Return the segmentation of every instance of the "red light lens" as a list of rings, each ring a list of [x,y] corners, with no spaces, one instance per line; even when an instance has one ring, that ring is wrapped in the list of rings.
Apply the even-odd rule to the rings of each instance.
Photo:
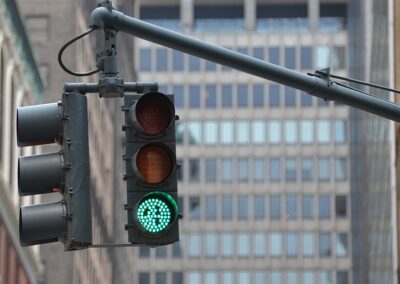
[[[173,165],[172,159],[167,151],[161,147],[154,145],[150,145],[144,147],[140,149],[136,157],[136,164],[138,169],[140,173],[144,178],[145,183],[152,184],[157,184],[161,183],[167,179],[170,175],[173,169],[172,165]]]
[[[166,130],[170,123],[172,115],[171,114],[170,101],[165,96],[160,93],[148,93],[150,94],[143,95],[138,102],[136,109],[136,114],[137,120],[143,128],[143,132],[145,135],[152,136],[158,135],[162,133]]]

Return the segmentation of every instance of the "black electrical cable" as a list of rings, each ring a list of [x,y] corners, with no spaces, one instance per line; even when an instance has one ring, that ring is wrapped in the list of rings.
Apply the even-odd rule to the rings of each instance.
[[[399,93],[400,93],[400,90],[396,89],[394,89],[384,86],[376,84],[370,83],[363,81],[351,78],[348,78],[335,75],[331,74],[328,75],[333,78],[334,78],[351,82],[376,88],[392,92]]]
[[[85,73],[78,73],[70,70],[63,64],[62,59],[62,55],[66,48],[73,43],[78,40],[96,30],[98,28],[89,28],[89,29],[85,31],[66,43],[62,46],[58,53],[58,62],[62,69],[66,72],[74,76],[89,76],[94,74],[100,71],[100,69],[93,70]]]

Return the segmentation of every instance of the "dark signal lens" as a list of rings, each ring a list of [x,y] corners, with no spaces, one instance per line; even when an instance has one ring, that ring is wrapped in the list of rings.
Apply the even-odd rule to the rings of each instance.
[[[157,145],[149,145],[140,149],[136,157],[136,162],[137,168],[140,173],[144,178],[144,182],[153,185],[161,183],[167,179],[170,175],[173,169],[173,162],[169,153],[169,152],[162,147]]]
[[[160,134],[164,132],[168,127],[174,114],[173,112],[173,108],[171,108],[171,103],[168,98],[164,95],[160,93],[155,92],[143,95],[137,104],[136,109],[136,116],[137,120],[143,129],[143,134],[150,136],[155,136]]]

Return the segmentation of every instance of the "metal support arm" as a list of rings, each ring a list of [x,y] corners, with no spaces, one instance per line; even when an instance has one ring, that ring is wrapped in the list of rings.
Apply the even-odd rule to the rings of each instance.
[[[212,44],[175,32],[154,25],[125,15],[121,12],[103,7],[99,7],[92,11],[90,19],[90,26],[97,28],[108,28],[125,32],[143,39],[205,59],[250,74],[289,86],[306,92],[314,96],[322,98],[326,100],[334,100],[354,107],[395,121],[400,123],[400,106],[385,100],[338,85],[323,76],[311,76],[276,65]]]

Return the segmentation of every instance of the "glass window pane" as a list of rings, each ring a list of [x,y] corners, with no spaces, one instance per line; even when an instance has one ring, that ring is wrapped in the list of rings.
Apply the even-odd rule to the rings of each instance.
[[[337,143],[345,143],[346,139],[345,122],[344,120],[335,120],[334,129],[334,142]]]
[[[296,159],[291,159],[287,158],[285,162],[285,173],[286,181],[292,181],[292,182],[297,180],[296,167]]]
[[[199,108],[200,106],[200,86],[196,85],[190,85],[189,88],[189,107],[192,108]]]
[[[285,132],[285,142],[289,144],[293,144],[297,143],[297,122],[293,120],[288,120],[284,122]]]
[[[311,233],[304,233],[303,236],[303,241],[302,245],[303,255],[305,257],[310,257],[314,256],[315,252],[314,245],[314,235]]]
[[[314,213],[313,196],[311,195],[305,195],[303,196],[302,197],[302,218],[305,219],[311,219],[314,217]]]
[[[248,218],[248,196],[246,195],[241,195],[239,196],[238,197],[238,209],[237,207],[238,213],[238,219],[241,220],[247,220]]]
[[[208,108],[215,108],[216,106],[216,86],[214,85],[206,85],[205,90],[206,94],[205,101],[205,106]]]
[[[144,48],[140,49],[140,71],[151,71],[151,49],[149,48]]]
[[[301,143],[308,144],[309,144],[313,143],[314,133],[313,128],[313,124],[312,120],[303,120],[300,122],[301,142]]]
[[[282,234],[280,233],[271,233],[270,236],[269,240],[270,240],[269,244],[269,248],[270,256],[281,256],[282,252]]]
[[[317,123],[317,139],[318,143],[329,143],[330,141],[330,121],[326,120],[318,120]]]
[[[228,108],[232,107],[232,89],[231,85],[223,85],[222,88],[222,107],[224,108]]]
[[[238,251],[237,252],[238,256],[241,257],[248,257],[249,255],[250,241],[249,234],[245,233],[238,233],[236,241],[237,241],[237,245],[236,246]]]
[[[192,233],[188,235],[189,239],[188,240],[188,247],[189,245],[188,253],[189,257],[199,257],[200,255],[201,249],[200,236],[201,235]]]
[[[190,55],[189,58],[189,70],[192,71],[199,71],[200,69],[200,62],[199,58]]]
[[[216,257],[217,253],[217,247],[218,249],[217,240],[217,235],[214,233],[208,233],[204,235],[204,239],[205,253],[206,257]]]
[[[270,47],[268,51],[269,51],[269,62],[273,64],[280,65],[280,56],[279,47]]]
[[[258,195],[254,196],[254,218],[255,220],[259,220],[264,219],[265,211],[264,200],[264,196],[262,195]]]
[[[240,271],[238,274],[238,283],[249,284],[250,282],[250,273],[245,271]]]
[[[189,219],[192,220],[199,220],[200,218],[200,197],[190,197],[189,200]]]
[[[264,51],[262,47],[257,47],[253,49],[253,57],[258,58],[256,59],[264,60]]]
[[[298,283],[297,278],[298,280],[298,273],[294,271],[289,271],[287,274],[287,284],[296,284]]]
[[[183,241],[182,239],[178,242],[176,242],[172,244],[172,255],[174,258],[178,258],[182,257],[183,253]]]
[[[303,283],[311,284],[315,284],[316,282],[315,277],[315,273],[310,271],[306,271],[304,272],[303,273]]]
[[[330,176],[330,172],[329,159],[323,158],[322,158],[318,160],[318,179],[321,181],[328,181]]]
[[[204,123],[204,143],[210,145],[212,145],[217,144],[218,140],[217,142],[218,133],[217,122],[215,121],[208,121]]]
[[[271,120],[269,123],[269,131],[268,135],[269,139],[269,143],[274,144],[280,144],[281,142],[281,122],[276,120]]]
[[[289,257],[297,257],[297,234],[295,233],[287,233],[286,244],[286,255]]]
[[[252,143],[255,144],[264,144],[265,142],[265,122],[260,120],[257,120],[252,122]]]
[[[216,196],[206,196],[206,220],[216,220]]]
[[[336,256],[341,257],[347,256],[348,254],[348,241],[347,234],[345,233],[339,233],[337,234],[336,235]]]
[[[263,107],[264,105],[264,86],[262,85],[254,85],[253,88],[253,107]]]
[[[222,284],[233,284],[234,282],[233,272],[229,272],[225,271],[221,273]]]
[[[222,121],[220,125],[220,140],[222,144],[233,144],[234,134],[233,127],[233,122],[231,121]]]
[[[269,162],[270,170],[269,168],[270,181],[273,182],[277,182],[281,180],[280,158],[271,158]]]
[[[320,272],[320,282],[318,283],[323,284],[333,284],[331,274],[329,271],[322,271],[324,272]]]
[[[342,181],[346,180],[347,177],[346,172],[346,159],[344,158],[336,158],[335,161],[335,180],[338,181]]]
[[[201,278],[200,272],[196,272],[190,271],[190,273],[189,271],[187,275],[188,281],[188,283],[193,284],[201,284],[200,276]]]
[[[317,71],[319,69],[328,68],[330,65],[330,50],[328,46],[318,46],[316,50],[316,59],[315,61]]]
[[[346,51],[344,46],[335,46],[334,48],[333,46],[332,63],[332,68],[335,69],[342,69],[346,68]]]
[[[183,86],[179,85],[175,85],[177,86],[173,86],[174,102],[176,108],[183,108],[184,106],[184,91]]]
[[[142,258],[146,258],[150,257],[150,248],[145,246],[140,246],[139,249],[139,257]]]
[[[248,105],[248,90],[247,85],[238,85],[237,92],[237,106],[240,107],[247,107]]]
[[[187,128],[189,139],[189,144],[200,144],[202,143],[201,138],[201,126],[200,122],[196,121],[192,121],[187,123]]]
[[[189,162],[189,171],[190,169],[189,176],[189,181],[192,182],[199,182],[200,172],[200,164],[199,166],[200,161],[197,159],[190,159]]]
[[[158,246],[160,247],[156,247],[155,250],[155,256],[158,258],[165,258],[166,256],[166,247],[164,246]]]
[[[336,218],[346,218],[347,216],[347,197],[345,196],[336,196],[335,198],[335,202]]]
[[[250,137],[249,129],[250,131],[249,122],[247,121],[238,121],[236,124],[236,142],[239,144],[248,144],[249,142],[249,135]]]
[[[319,236],[319,256],[322,257],[327,257],[331,256],[331,235],[328,233],[320,233]]]
[[[308,70],[312,69],[312,48],[310,47],[301,47],[301,69],[306,69]]]
[[[296,62],[295,53],[295,48],[293,47],[285,47],[285,67],[291,69],[295,69],[295,60]]]
[[[155,284],[166,284],[167,282],[167,273],[165,272],[157,272],[155,276],[156,276],[156,279]]]
[[[311,107],[312,105],[312,96],[309,94],[305,92],[301,92],[301,106],[304,107]]]
[[[253,169],[254,179],[255,182],[263,182],[264,180],[265,173],[264,164],[264,159],[254,159]]]
[[[282,274],[283,273],[274,271],[273,272],[272,271],[270,275],[271,277],[271,284],[282,284]]]
[[[322,219],[329,219],[331,214],[330,197],[329,195],[323,195],[319,196],[319,218]]]
[[[222,162],[222,181],[225,182],[232,182],[233,178],[233,172],[232,159],[223,159]]]
[[[216,71],[217,67],[216,63],[209,61],[205,61],[205,67],[206,71]]]
[[[231,257],[233,254],[233,235],[229,233],[223,233],[221,236],[221,243],[220,241],[221,247],[221,255],[224,257]]]
[[[238,162],[238,174],[239,182],[247,182],[249,179],[249,169],[248,171],[249,166],[248,159],[239,159]]]
[[[295,89],[287,86],[285,88],[285,106],[288,107],[295,107],[296,105],[296,93]]]
[[[348,272],[346,271],[337,271],[336,274],[336,283],[339,284],[349,284],[349,279]]]
[[[173,69],[175,71],[183,71],[184,67],[184,54],[181,52],[176,50],[172,50]]]
[[[139,284],[150,284],[150,273],[144,272],[140,272],[139,275]]]
[[[266,238],[265,234],[261,233],[256,233],[255,235],[254,233],[253,249],[253,253],[255,257],[264,257],[265,255],[265,246]]]
[[[206,182],[216,182],[217,172],[216,159],[206,159],[205,163],[206,169],[205,167],[206,178]]]
[[[271,195],[270,198],[270,213],[270,219],[273,220],[277,220],[281,218],[281,213],[280,196],[278,195]]]
[[[254,284],[266,284],[265,277],[265,272],[259,271],[258,271],[254,273]]]
[[[177,284],[183,284],[183,273],[181,272],[173,272],[172,275],[172,283]]]
[[[217,281],[217,273],[215,272],[205,272],[204,277],[204,283],[211,284],[215,284],[219,283]]]
[[[280,98],[279,89],[280,89],[279,85],[270,85],[269,88],[269,106],[272,107],[279,107],[280,105]]]
[[[232,220],[232,197],[230,196],[222,196],[222,219],[227,220]]]
[[[307,158],[303,158],[302,161],[302,180],[305,181],[312,181],[313,177],[313,163],[312,159]]]
[[[287,194],[286,197],[286,219],[296,219],[297,217],[297,198],[296,194]]]
[[[157,48],[156,51],[156,70],[159,71],[166,71],[167,69],[167,49],[163,48]]]

